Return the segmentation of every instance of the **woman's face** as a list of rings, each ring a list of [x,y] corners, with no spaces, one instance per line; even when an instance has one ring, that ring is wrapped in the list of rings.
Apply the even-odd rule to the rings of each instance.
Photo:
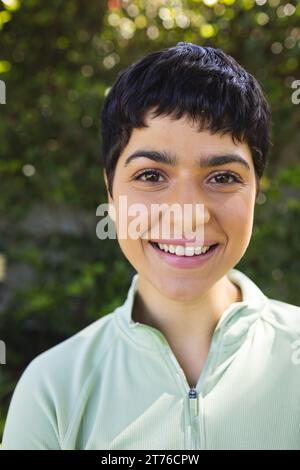
[[[113,200],[108,193],[109,202],[114,204],[116,211],[116,230],[120,247],[125,256],[138,273],[170,299],[192,301],[203,295],[232,268],[237,264],[244,254],[251,239],[256,193],[256,178],[250,150],[246,143],[234,143],[230,135],[212,134],[208,131],[198,132],[196,127],[186,116],[178,120],[171,120],[169,116],[153,118],[148,114],[147,123],[149,127],[134,130],[126,147],[120,156],[115,171],[113,186]],[[203,204],[204,218],[201,222],[204,229],[204,241],[212,241],[219,244],[215,251],[201,263],[189,267],[173,265],[144,237],[123,239],[119,237],[120,226],[118,222],[119,214],[124,218],[126,214],[120,210],[120,196],[126,196],[128,209],[131,204],[142,203],[147,209],[143,215],[145,224],[150,235],[152,222],[149,216],[152,204],[178,204],[183,208],[185,204]],[[178,158],[175,166],[142,156],[133,159],[125,166],[126,159],[135,151],[142,150],[170,153]],[[198,165],[209,157],[228,155],[239,156],[245,163],[231,162],[206,167]],[[193,230],[202,228],[196,226],[196,213],[193,209],[191,224]],[[172,231],[179,222],[175,217],[171,221],[171,239],[173,238]],[[134,217],[126,216],[128,224]],[[162,240],[162,236],[154,238]],[[142,175],[145,170],[149,171]]]

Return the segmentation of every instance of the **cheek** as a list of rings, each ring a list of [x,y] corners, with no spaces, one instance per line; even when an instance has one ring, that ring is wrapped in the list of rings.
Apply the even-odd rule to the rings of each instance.
[[[219,215],[219,223],[226,233],[228,237],[229,242],[234,240],[237,245],[248,244],[250,240],[252,232],[254,215],[254,203],[252,200],[240,198],[235,204],[228,204],[223,206],[222,211]]]
[[[137,271],[142,271],[144,268],[145,259],[143,242],[139,239],[136,240],[132,239],[118,239],[119,246],[124,256],[133,267]]]
[[[143,247],[141,238],[148,233],[150,226],[150,210],[145,203],[142,203],[130,195],[126,194],[126,199],[122,198],[122,203],[118,195],[115,200],[116,215],[116,219],[115,223],[118,241],[121,250],[127,259],[135,266],[139,261],[143,252]]]
[[[151,202],[143,201],[142,198],[137,198],[133,195],[124,193],[124,195],[118,196],[115,201],[116,215],[116,221],[115,221],[118,237],[122,238],[121,243],[137,243],[142,238],[147,238],[149,232],[152,224],[153,226],[153,221],[158,218],[152,215],[151,214]],[[124,238],[126,233],[126,239]]]
[[[140,243],[138,240],[122,239],[118,239],[118,242],[121,250],[127,259],[132,260],[132,258],[139,257],[140,255],[139,247]]]

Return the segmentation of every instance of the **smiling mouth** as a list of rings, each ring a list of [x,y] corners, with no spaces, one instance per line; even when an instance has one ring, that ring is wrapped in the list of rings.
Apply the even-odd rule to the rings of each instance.
[[[149,243],[156,249],[161,251],[171,256],[185,258],[203,257],[204,256],[212,251],[214,251],[219,244],[218,243],[208,246],[193,248],[195,247],[185,247],[182,245],[173,245],[159,244],[155,242],[150,241]]]

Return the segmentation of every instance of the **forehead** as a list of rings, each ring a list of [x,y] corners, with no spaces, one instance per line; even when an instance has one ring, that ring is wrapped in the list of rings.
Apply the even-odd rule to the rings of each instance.
[[[210,130],[199,131],[199,125],[188,116],[184,116],[179,119],[169,116],[162,116],[154,117],[152,111],[149,111],[145,117],[145,122],[148,127],[140,128],[134,128],[128,143],[126,147],[122,153],[123,159],[130,153],[139,148],[148,148],[152,150],[170,150],[178,156],[178,160],[186,162],[198,159],[202,155],[228,153],[234,151],[239,151],[251,166],[252,162],[251,152],[248,145],[244,142],[233,141],[231,134],[221,134],[220,132],[212,134]]]

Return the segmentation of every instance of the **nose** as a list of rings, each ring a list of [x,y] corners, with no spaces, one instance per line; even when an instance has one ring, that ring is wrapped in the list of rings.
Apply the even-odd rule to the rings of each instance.
[[[190,178],[177,186],[171,198],[171,204],[178,204],[182,210],[178,211],[180,215],[175,217],[174,222],[174,229],[183,231],[183,238],[194,238],[195,236],[199,239],[204,236],[204,228],[209,222],[211,218],[211,211],[205,196],[202,191],[199,182],[192,183]]]

